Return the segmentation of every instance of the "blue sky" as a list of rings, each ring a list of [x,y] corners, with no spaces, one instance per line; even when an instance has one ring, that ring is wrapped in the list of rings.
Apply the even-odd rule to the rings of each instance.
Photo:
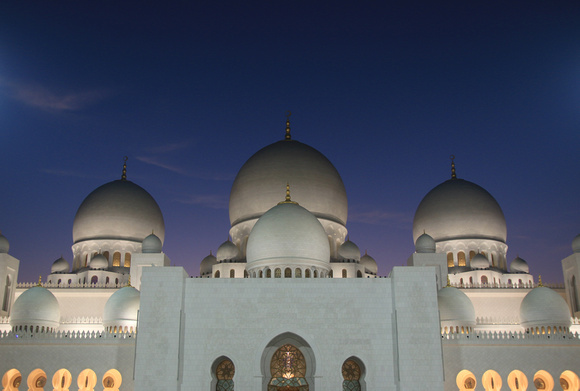
[[[513,1],[506,5],[480,1],[439,3],[412,1],[399,4],[382,2],[185,2],[31,2],[9,1],[0,3],[0,164],[3,178],[1,231],[11,241],[11,254],[21,260],[21,280],[33,281],[49,273],[51,263],[62,254],[70,262],[74,213],[86,195],[101,184],[120,178],[123,156],[128,155],[128,178],[148,190],[160,204],[166,220],[165,253],[195,276],[202,258],[226,239],[229,226],[227,204],[231,185],[239,168],[257,150],[284,137],[285,113],[291,109],[293,138],[317,148],[333,162],[343,178],[349,199],[349,237],[378,261],[380,274],[386,275],[394,265],[402,265],[413,250],[411,227],[414,211],[425,193],[450,177],[449,155],[456,155],[457,174],[486,188],[501,204],[508,224],[508,261],[519,255],[546,281],[562,281],[560,260],[571,253],[571,240],[580,232],[579,183],[580,118],[580,4],[575,1]]]

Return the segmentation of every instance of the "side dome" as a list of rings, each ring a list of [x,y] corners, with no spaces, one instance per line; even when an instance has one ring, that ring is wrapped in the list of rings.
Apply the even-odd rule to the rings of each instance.
[[[141,242],[154,230],[163,243],[165,231],[164,220],[159,206],[150,194],[142,188],[130,181],[124,180],[115,180],[101,186],[89,194],[82,203],[76,213],[73,226],[73,242],[76,243],[87,240],[115,239]]]
[[[378,267],[376,262],[374,258],[369,255],[368,255],[365,250],[365,254],[361,257],[360,262],[360,264],[364,267],[366,272],[372,274],[377,275],[378,271]]]
[[[217,264],[217,258],[213,255],[211,253],[203,259],[200,264],[200,276],[212,275],[211,274],[213,265]]]
[[[436,242],[460,239],[490,239],[505,243],[507,235],[507,229],[504,215],[499,205],[492,195],[484,189],[476,184],[462,179],[450,179],[435,187],[422,199],[415,213],[413,224],[413,236],[415,242],[423,232],[428,232]]]
[[[221,262],[225,260],[236,260],[239,258],[240,254],[239,250],[235,244],[229,240],[227,240],[219,246],[216,254],[217,262]]]
[[[0,253],[8,253],[9,251],[9,247],[10,247],[8,239],[2,234],[0,232]]]
[[[103,270],[108,268],[109,264],[107,258],[102,254],[98,254],[92,258],[89,265],[90,269],[97,270]]]
[[[483,255],[484,254],[478,253],[471,260],[470,264],[472,269],[487,269],[491,266],[490,265],[488,258]]]
[[[424,233],[418,237],[415,243],[415,249],[417,253],[435,253],[436,251],[436,243],[434,239],[429,235],[425,233]]]
[[[475,310],[473,304],[466,294],[456,288],[448,286],[440,289],[437,296],[438,298],[438,306],[440,315],[441,327],[453,327],[460,326],[474,327],[476,324]]]
[[[294,140],[283,140],[264,147],[253,155],[242,167],[235,178],[230,194],[229,209],[230,221],[232,226],[242,222],[258,218],[279,202],[280,189],[288,183],[292,186],[292,198],[317,217],[346,225],[348,209],[346,191],[342,180],[337,170],[325,156],[314,148]]]
[[[521,258],[518,256],[511,262],[510,267],[510,272],[513,273],[524,273],[529,274],[529,267],[526,261]]]
[[[161,240],[158,236],[153,233],[144,238],[142,244],[142,253],[161,253],[162,251],[162,247],[163,245]]]
[[[105,305],[103,316],[103,325],[107,331],[126,332],[131,332],[136,331],[137,321],[137,317],[140,306],[140,292],[135,288],[131,286],[127,286],[120,289],[112,295],[111,295]]]
[[[58,301],[54,295],[47,289],[40,286],[29,288],[18,297],[14,303],[10,319],[10,323],[14,330],[20,326],[31,327],[28,331],[33,332],[51,332],[58,328],[60,323],[60,309]]]
[[[247,248],[247,259],[248,267],[269,266],[280,264],[299,264],[307,266],[322,266],[329,270],[330,258],[330,248],[326,233],[317,218],[306,209],[295,203],[288,202],[279,204],[268,211],[257,221],[249,236]]]
[[[339,247],[338,252],[339,256],[343,259],[350,260],[354,260],[359,263],[361,257],[359,248],[356,244],[349,240],[347,240]]]
[[[51,274],[60,273],[68,273],[70,269],[70,266],[68,262],[61,256],[61,257],[54,261],[51,268]]]
[[[572,244],[572,248],[574,253],[580,253],[580,234],[579,234],[573,239]]]
[[[571,325],[571,317],[568,306],[564,300],[559,294],[547,287],[539,286],[530,291],[523,299],[520,306],[520,322],[523,327],[527,329],[545,326],[555,326],[567,328]]]

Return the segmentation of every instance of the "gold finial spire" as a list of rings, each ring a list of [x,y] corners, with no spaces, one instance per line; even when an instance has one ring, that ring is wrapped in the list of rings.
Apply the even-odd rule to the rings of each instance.
[[[290,121],[291,111],[287,111],[286,117],[287,115],[286,125],[285,136],[285,140],[291,140],[290,127]]]
[[[37,286],[42,287],[42,278],[40,274],[39,276]]]
[[[279,204],[284,204],[288,203],[295,204],[299,204],[296,202],[291,200],[290,193],[290,187],[289,183],[287,183],[286,188],[286,193],[285,200],[278,203]]]
[[[449,274],[447,274],[447,283],[446,287],[451,287]]]
[[[450,155],[451,163],[451,178],[453,179],[457,179],[455,167],[454,161],[455,157],[454,155]]]
[[[538,287],[543,287],[544,285],[543,286],[541,275],[539,275],[538,278]]]
[[[131,277],[130,275],[128,276],[127,287],[132,287],[131,282]]]
[[[125,155],[123,160],[124,162],[123,167],[121,180],[125,181],[127,179],[126,177],[127,165],[126,163],[128,159],[127,155],[126,157]]]

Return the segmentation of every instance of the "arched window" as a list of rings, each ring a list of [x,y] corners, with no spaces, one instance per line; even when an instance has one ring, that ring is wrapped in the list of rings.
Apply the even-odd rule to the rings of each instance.
[[[482,379],[482,385],[486,391],[497,391],[501,390],[502,385],[502,381],[500,375],[496,371],[492,370],[488,370],[483,374]]]
[[[330,270],[329,273],[329,278],[333,278],[333,270]]]
[[[272,276],[271,269],[267,269],[266,274],[266,278],[271,278]]]
[[[315,270],[313,272],[313,277],[316,278],[318,277],[318,272],[319,271]]]
[[[521,371],[517,370],[513,370],[508,376],[507,382],[509,387],[511,391],[518,391],[527,390],[528,386],[528,381],[526,375]]]
[[[216,387],[216,391],[234,391],[234,383],[233,379],[235,374],[235,369],[234,365],[231,360],[225,359],[216,366],[215,374],[217,381]]]
[[[572,310],[574,313],[580,311],[579,299],[578,292],[576,284],[576,279],[573,275],[571,281],[570,285],[571,289],[570,290],[570,302]]]
[[[469,260],[471,261],[476,254],[477,253],[473,250],[472,249],[469,253]]]
[[[219,270],[214,273],[214,278],[220,278],[220,272]]]
[[[55,373],[52,379],[52,383],[54,391],[69,391],[72,382],[72,378],[71,374],[68,370],[63,368],[55,372]]]
[[[342,278],[347,278],[347,271],[346,269],[342,269]]]
[[[491,254],[491,263],[492,267],[496,267],[496,262],[495,258],[493,254]]]
[[[361,271],[359,271],[361,270],[357,271],[357,278],[362,278],[363,276]]]
[[[350,359],[343,363],[342,369],[343,383],[343,391],[360,391],[361,389],[360,381],[361,377],[361,369],[359,365],[354,360]]]
[[[534,378],[533,382],[536,389],[539,390],[552,391],[554,387],[554,381],[551,375],[547,372],[543,370],[539,370],[534,376]]]
[[[106,252],[103,252],[104,257],[108,260],[106,261],[109,261],[109,251],[104,251]]]
[[[447,263],[448,267],[454,267],[454,263],[453,254],[452,252],[448,252],[447,255]]]
[[[458,266],[466,266],[465,252],[461,251],[458,254]]]
[[[477,384],[476,379],[472,372],[467,370],[463,370],[459,372],[456,378],[456,383],[458,388],[462,391],[467,391],[474,390]]]
[[[2,378],[2,385],[4,386],[4,390],[9,391],[17,391],[20,386],[22,381],[22,377],[20,372],[16,369],[11,369],[6,372]]]
[[[120,265],[121,255],[118,251],[114,253],[113,258],[113,262],[112,266],[115,267],[119,267]]]
[[[306,269],[305,272],[305,278],[309,278],[311,277],[311,273],[310,269]]]
[[[124,262],[124,267],[130,267],[131,265],[131,253],[125,253]]]
[[[280,268],[276,268],[275,271],[275,278],[281,278],[281,270]]]
[[[96,276],[92,276],[91,279],[91,284],[97,284],[98,282],[98,276],[94,275]]]
[[[259,278],[263,278],[263,272],[261,269],[259,272]]]
[[[110,279],[107,275],[105,283],[108,284],[109,284],[110,280]]]
[[[47,381],[46,373],[40,369],[36,369],[30,373],[27,380],[27,384],[30,391],[43,391]]]
[[[120,372],[115,369],[111,369],[107,371],[103,377],[102,384],[104,387],[104,391],[119,391],[122,382],[122,378]]]
[[[286,268],[284,272],[284,277],[287,278],[291,278],[292,276],[292,272],[290,268]]]
[[[296,268],[295,271],[295,278],[301,278],[302,276],[302,272],[300,268]]]
[[[488,280],[487,276],[483,275],[485,276],[481,276],[481,283],[485,285],[486,284],[488,284]]]
[[[231,278],[235,278],[235,270],[233,269],[231,269],[229,273],[229,277]]]
[[[94,371],[90,369],[84,369],[79,375],[77,379],[77,384],[80,391],[94,391],[94,388],[97,384],[97,377]]]
[[[5,287],[3,302],[2,309],[4,311],[8,311],[10,300],[11,284],[11,280],[10,276],[6,276]]]
[[[271,380],[270,379],[268,390],[291,390],[308,391],[308,383],[306,380],[306,361],[301,351],[291,344],[286,344],[279,348],[274,354],[271,360],[270,366]]]

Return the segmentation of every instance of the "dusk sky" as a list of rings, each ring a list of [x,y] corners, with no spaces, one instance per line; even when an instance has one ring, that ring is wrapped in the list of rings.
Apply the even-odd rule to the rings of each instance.
[[[519,254],[545,282],[562,282],[561,259],[571,254],[571,241],[580,231],[580,3],[576,1],[488,1],[406,2],[220,1],[0,1],[0,229],[10,242],[10,254],[20,259],[20,281],[34,281],[49,274],[52,262],[62,255],[72,264],[72,224],[77,208],[92,189],[120,177],[124,155],[129,156],[127,178],[145,188],[156,199],[164,214],[166,229],[164,251],[175,265],[185,266],[190,275],[198,275],[200,260],[226,240],[230,226],[227,207],[231,185],[239,168],[257,150],[283,138],[287,110],[291,110],[292,138],[314,147],[330,159],[342,176],[349,200],[348,227],[351,240],[379,262],[379,275],[387,275],[394,266],[404,264],[413,251],[412,222],[416,207],[427,192],[450,177],[450,154],[456,155],[457,177],[478,183],[499,201],[507,221],[508,263]]]

